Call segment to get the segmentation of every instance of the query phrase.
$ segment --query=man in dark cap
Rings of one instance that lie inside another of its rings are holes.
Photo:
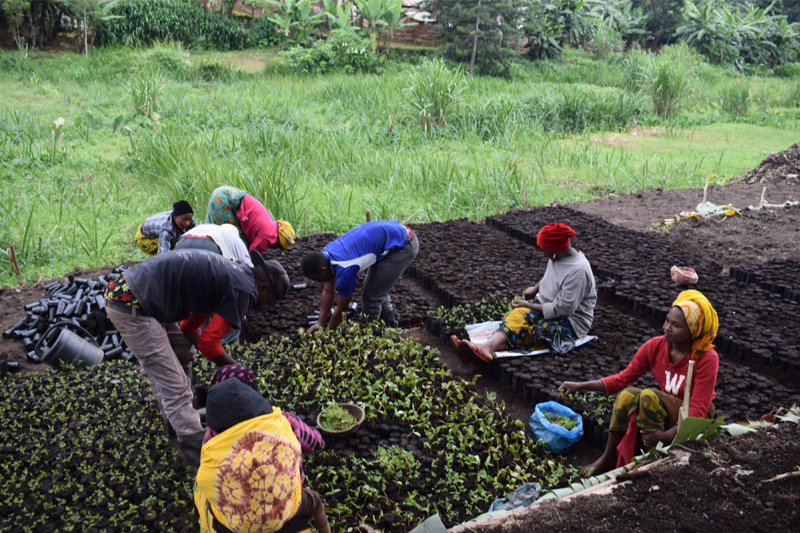
[[[173,210],[159,213],[151,216],[138,228],[135,238],[136,245],[144,252],[151,256],[164,253],[172,249],[183,234],[195,226],[192,207],[187,201],[181,200],[173,204]]]
[[[242,317],[252,309],[286,297],[290,280],[278,261],[265,261],[257,251],[251,254],[252,267],[205,250],[185,249],[159,255],[132,267],[110,282],[106,294],[106,308],[108,316],[149,378],[159,396],[164,413],[175,431],[189,464],[198,462],[203,433],[199,415],[192,405],[192,389],[187,373],[197,347],[219,366],[234,362],[219,342],[230,328],[240,328]],[[214,315],[208,328],[200,335],[199,327],[209,315]]]

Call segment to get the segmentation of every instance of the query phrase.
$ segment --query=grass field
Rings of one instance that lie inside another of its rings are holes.
[[[719,182],[751,169],[767,155],[797,142],[800,93],[797,81],[761,77],[738,82],[733,72],[702,65],[698,85],[677,118],[667,121],[656,116],[648,99],[627,89],[620,56],[598,62],[581,52],[569,52],[564,62],[522,63],[511,80],[480,78],[465,81],[463,96],[446,126],[427,131],[417,126],[408,103],[415,68],[413,64],[390,63],[382,74],[311,77],[289,73],[274,50],[196,56],[169,45],[152,48],[96,50],[89,59],[73,54],[0,52],[0,245],[15,245],[26,283],[62,274],[76,267],[92,267],[145,257],[131,244],[136,227],[150,214],[169,209],[175,199],[189,199],[201,219],[211,190],[223,183],[247,188],[277,215],[292,222],[300,235],[323,231],[343,232],[364,219],[364,209],[370,209],[373,217],[425,222],[463,217],[478,218],[522,205],[526,196],[530,205],[587,200],[595,196],[648,189],[700,186],[711,173]],[[738,117],[725,110],[723,88],[733,83],[749,84],[749,108]],[[0,284],[16,283],[3,253]],[[147,85],[149,96],[134,100],[131,82]],[[63,129],[51,131],[51,122],[63,117]],[[158,112],[148,117],[136,112],[137,107]]]

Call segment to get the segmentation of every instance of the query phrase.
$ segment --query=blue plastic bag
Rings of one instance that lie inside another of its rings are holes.
[[[567,407],[552,401],[536,404],[535,410],[530,419],[529,424],[536,439],[544,441],[546,449],[553,453],[565,454],[583,437],[583,428],[582,417]],[[545,412],[557,415],[562,415],[577,421],[577,426],[569,431],[561,425],[550,422],[545,416]]]

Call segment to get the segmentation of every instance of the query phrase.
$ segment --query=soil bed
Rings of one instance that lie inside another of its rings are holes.
[[[620,478],[624,483],[613,490],[611,494],[581,497],[566,501],[543,504],[521,518],[500,526],[473,528],[475,532],[527,533],[544,532],[550,533],[584,531],[590,532],[625,531],[695,531],[712,532],[747,531],[760,532],[797,531],[800,527],[800,517],[797,504],[800,491],[800,476],[768,482],[774,476],[796,470],[800,446],[800,427],[796,424],[781,424],[775,428],[763,429],[756,433],[736,438],[724,436],[714,437],[710,442],[700,441],[687,445],[692,453],[688,465],[669,464],[655,467],[639,475],[635,473]]]
[[[436,352],[400,335],[395,329],[378,336],[377,329],[355,327],[320,336],[276,338],[235,351],[234,358],[256,371],[259,390],[272,404],[293,413],[310,423],[330,401],[356,403],[364,409],[367,419],[356,434],[342,439],[326,439],[326,452],[303,459],[309,485],[321,493],[336,531],[357,526],[362,521],[379,526],[383,531],[406,531],[437,511],[450,526],[484,511],[498,494],[506,494],[528,479],[551,487],[565,481],[572,470],[529,439],[524,425],[507,417],[501,405],[478,394],[468,383],[454,377],[437,362]],[[201,382],[208,383],[213,375],[211,365],[204,361],[199,365]]]

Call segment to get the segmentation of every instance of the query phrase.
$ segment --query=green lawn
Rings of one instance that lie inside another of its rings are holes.
[[[426,134],[410,120],[407,89],[412,83],[413,64],[390,64],[382,74],[309,77],[287,72],[277,52],[253,50],[236,53],[191,55],[179,49],[163,46],[150,49],[98,50],[88,59],[72,54],[0,54],[0,246],[15,245],[26,282],[52,277],[78,267],[92,267],[145,257],[131,245],[135,229],[147,215],[170,208],[172,202],[183,197],[193,203],[197,217],[203,217],[210,190],[224,183],[248,188],[277,215],[292,222],[300,235],[326,230],[340,233],[363,220],[365,208],[375,217],[427,222],[467,216],[475,219],[521,205],[526,192],[530,205],[583,200],[610,192],[625,193],[661,186],[667,188],[699,186],[711,172],[725,178],[750,170],[769,153],[784,149],[797,140],[799,110],[794,99],[795,83],[777,79],[753,79],[751,109],[736,121],[718,106],[718,86],[734,76],[716,67],[703,68],[703,82],[675,121],[666,122],[654,116],[644,98],[625,92],[618,57],[600,63],[573,51],[563,63],[524,64],[512,80],[481,78],[469,80],[457,112],[449,125]],[[565,91],[600,105],[618,98],[644,111],[618,126],[597,122],[579,131],[559,131],[545,120],[531,120],[530,109],[547,110],[550,102]],[[129,84],[134,74],[150,80],[158,70],[164,73],[163,88],[155,107],[158,117],[137,116]],[[61,116],[65,122],[63,139],[53,144],[50,123]],[[4,255],[0,267],[0,284],[16,283]]]

